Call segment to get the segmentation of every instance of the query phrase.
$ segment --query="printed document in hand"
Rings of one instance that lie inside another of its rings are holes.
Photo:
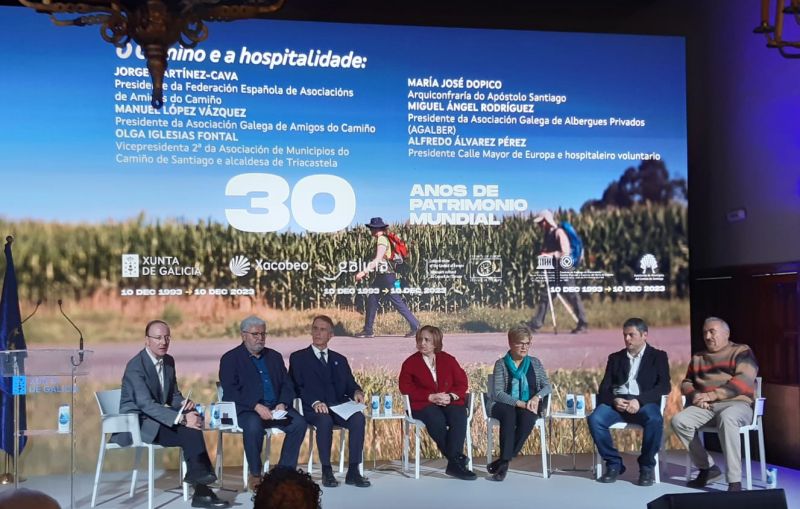
[[[280,420],[285,419],[288,413],[286,410],[276,410],[272,411],[272,419],[275,420]]]
[[[353,400],[337,405],[330,407],[330,411],[331,410],[341,417],[346,420],[350,417],[357,412],[361,412],[366,409],[366,405],[362,403],[357,403]]]
[[[174,425],[178,425],[182,418],[186,408],[188,405],[191,396],[192,390],[190,389],[179,410],[174,422]]]

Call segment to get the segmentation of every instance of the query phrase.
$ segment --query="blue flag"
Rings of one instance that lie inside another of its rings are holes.
[[[11,248],[12,239],[9,237],[4,249],[6,261],[5,275],[0,300],[0,351],[27,349],[22,329],[21,317],[18,294],[18,290]],[[0,446],[8,455],[13,455],[14,449],[14,405],[12,393],[12,377],[0,377]],[[25,397],[20,395],[20,406],[19,410],[20,430],[26,429]],[[22,452],[26,442],[26,437],[20,437],[19,451]]]

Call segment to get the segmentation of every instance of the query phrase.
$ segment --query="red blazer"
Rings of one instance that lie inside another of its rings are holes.
[[[399,388],[401,393],[409,395],[412,411],[419,411],[432,404],[428,399],[429,395],[435,393],[453,393],[459,398],[451,403],[454,405],[464,405],[468,386],[468,381],[466,373],[453,356],[444,352],[436,353],[436,364],[437,382],[435,382],[431,373],[423,358],[422,354],[418,352],[413,354],[403,362],[399,377]]]

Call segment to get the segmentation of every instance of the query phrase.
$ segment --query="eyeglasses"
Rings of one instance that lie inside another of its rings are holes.
[[[266,332],[257,332],[243,331],[246,333],[252,336],[259,338],[265,338],[267,334]]]
[[[513,343],[513,346],[523,348],[528,348],[531,346],[531,342],[516,342],[518,343]]]
[[[153,336],[147,335],[147,337],[154,340],[158,342],[163,342],[168,343],[172,340],[170,335],[158,336]]]

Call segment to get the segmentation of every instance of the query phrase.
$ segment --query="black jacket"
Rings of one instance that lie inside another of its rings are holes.
[[[650,403],[660,404],[661,396],[669,393],[671,389],[668,358],[666,352],[657,349],[648,344],[644,352],[636,379],[639,386],[640,395],[636,397],[641,406]],[[627,382],[630,371],[630,361],[627,356],[626,348],[609,355],[605,373],[600,385],[598,396],[598,404],[603,403],[612,406],[614,397],[613,389],[623,385]]]

